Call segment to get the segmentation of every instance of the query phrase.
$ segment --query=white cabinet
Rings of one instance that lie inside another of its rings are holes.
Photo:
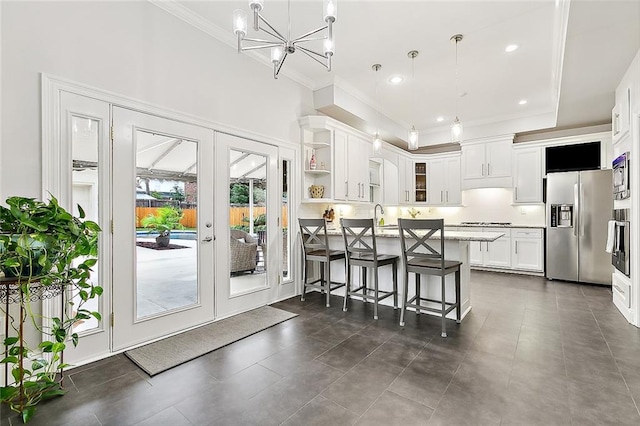
[[[372,147],[370,142],[355,135],[347,134],[347,141],[346,161],[347,191],[346,197],[347,201],[360,202],[369,202],[369,158]]]
[[[511,241],[512,247],[511,262],[511,268],[515,270],[538,272],[543,272],[544,245],[543,242],[543,230],[530,228],[513,228],[511,231]]]
[[[543,203],[543,182],[542,147],[526,148],[513,148],[513,203]]]
[[[399,190],[400,186],[399,175],[399,169],[395,164],[384,158],[382,166],[382,177],[381,181],[382,187],[382,205],[399,205],[401,192]]]
[[[303,150],[303,187],[302,202],[311,203],[324,203],[334,201],[357,202],[368,202],[372,194],[369,179],[370,154],[372,149],[371,143],[358,133],[355,129],[351,129],[328,117],[322,116],[306,116],[299,120]],[[323,190],[322,197],[311,196],[310,187],[315,186],[322,186]],[[316,164],[315,170],[310,167],[310,157],[315,154]]]
[[[451,206],[460,205],[461,201],[460,156],[456,155],[429,160],[427,165],[428,173],[428,203],[431,205],[436,205]]]
[[[336,129],[334,132],[334,174],[333,178],[334,188],[333,200],[346,201],[348,189],[347,188],[348,179],[347,174],[347,133]]]
[[[399,192],[399,204],[413,204],[415,201],[414,178],[414,168],[413,161],[403,156],[398,156]]]
[[[487,232],[500,233],[505,234],[493,242],[482,242],[474,241],[470,242],[470,266],[509,269],[511,266],[511,230],[508,228],[482,228],[481,232]]]
[[[462,145],[462,189],[467,189],[491,187],[511,187],[512,183],[511,174],[512,170],[511,163],[512,161],[511,154],[513,135],[509,135],[501,138],[472,142]]]

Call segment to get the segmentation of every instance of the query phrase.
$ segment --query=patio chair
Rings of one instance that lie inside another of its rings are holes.
[[[240,230],[230,230],[230,273],[249,272],[253,273],[256,268],[257,244],[257,240],[249,234]]]

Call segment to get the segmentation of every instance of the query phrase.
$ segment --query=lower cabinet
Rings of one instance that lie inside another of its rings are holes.
[[[482,228],[482,232],[490,232],[503,233],[503,236],[492,242],[480,242],[474,241],[470,243],[470,266],[497,268],[511,268],[511,229],[507,228]]]
[[[482,232],[493,232],[504,233],[502,237],[493,242],[470,242],[470,267],[500,269],[518,271],[540,273],[544,272],[544,248],[543,229],[535,228],[482,228]]]
[[[544,247],[543,240],[542,229],[512,229],[512,261],[511,268],[515,270],[519,270],[537,272],[543,272]]]

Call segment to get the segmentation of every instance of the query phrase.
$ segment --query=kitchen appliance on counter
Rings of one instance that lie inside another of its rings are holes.
[[[625,152],[616,158],[612,163],[613,175],[613,191],[614,199],[619,200],[629,198],[630,194],[630,183],[629,152]]]
[[[611,192],[612,170],[584,170],[584,171],[552,173],[547,174],[547,205],[546,274],[546,278],[606,285],[611,285],[610,255],[605,251],[607,240],[607,229],[613,207],[613,199]]]
[[[614,267],[621,272],[630,278],[630,213],[629,209],[614,209],[614,220],[613,237],[613,247],[611,253],[611,262]]]

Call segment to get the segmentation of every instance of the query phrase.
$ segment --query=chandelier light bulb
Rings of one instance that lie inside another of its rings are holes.
[[[271,48],[271,60],[274,65],[278,63],[280,60],[282,56],[282,49],[280,46],[276,46]]]
[[[236,9],[233,13],[233,28],[234,34],[244,37],[247,32],[247,14],[244,10]]]
[[[264,1],[262,0],[249,0],[249,5],[252,10],[258,9],[257,10],[261,12],[264,6]]]
[[[456,117],[454,121],[451,126],[451,136],[452,142],[460,142],[462,139],[462,133],[463,129],[462,124],[457,116]]]
[[[337,7],[336,0],[324,0],[323,4],[324,14],[324,20],[325,22],[330,21],[334,22],[336,20],[337,12]]]
[[[334,47],[333,40],[329,39],[326,39],[324,42],[324,54],[328,56],[334,54]]]

